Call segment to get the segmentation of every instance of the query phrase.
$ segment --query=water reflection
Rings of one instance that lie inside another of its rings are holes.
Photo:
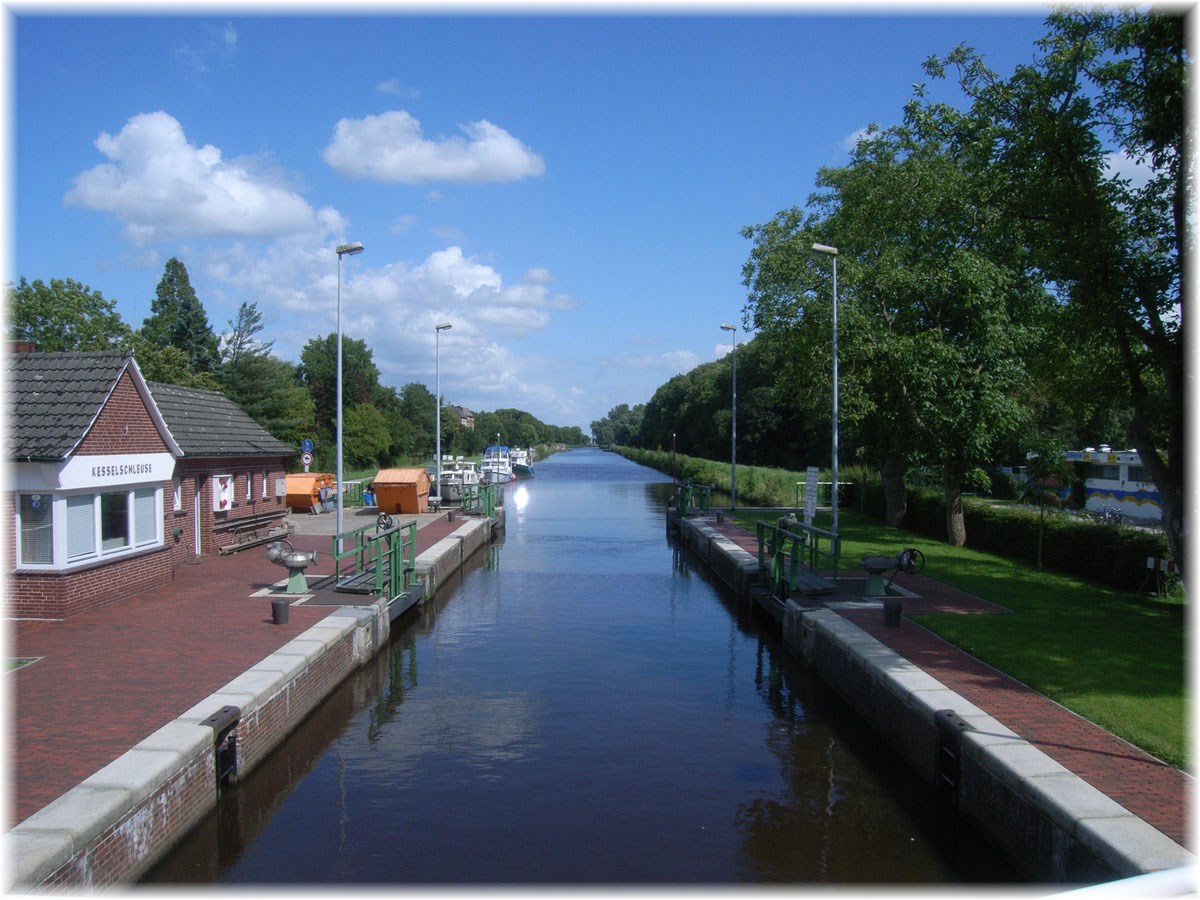
[[[518,510],[514,491],[504,541],[473,559],[454,588],[413,614],[389,649],[338,690],[259,771],[227,796],[199,834],[153,875],[154,880],[259,883],[871,883],[933,883],[975,878],[988,869],[945,853],[907,774],[796,663],[749,611],[735,605],[666,540],[662,514],[672,486],[656,474],[592,450],[542,460]]]

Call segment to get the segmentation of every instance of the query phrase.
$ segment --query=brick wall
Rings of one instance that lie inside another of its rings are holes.
[[[79,456],[166,452],[167,448],[154,423],[146,404],[137,390],[127,370],[119,380],[112,394],[75,452]]]
[[[215,758],[211,745],[176,772],[174,776],[104,831],[97,839],[80,850],[37,886],[40,890],[74,891],[83,886],[93,889],[129,884],[146,873],[161,856],[165,847],[170,847],[187,834],[214,805],[216,794]]]

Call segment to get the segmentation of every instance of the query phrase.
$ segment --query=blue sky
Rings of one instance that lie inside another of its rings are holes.
[[[446,401],[479,410],[523,408],[548,423],[584,428],[620,403],[645,403],[669,377],[729,353],[730,340],[720,323],[740,323],[746,296],[740,273],[751,247],[739,232],[807,199],[819,167],[844,164],[852,137],[871,123],[896,124],[927,56],[967,42],[1003,74],[1032,59],[1048,6],[993,7],[768,6],[749,16],[723,8],[672,9],[529,7],[437,16],[401,7],[369,7],[355,16],[298,6],[242,16],[234,5],[174,16],[153,8],[119,16],[72,7],[9,6],[11,211],[7,279],[74,278],[115,301],[125,322],[140,328],[168,258],[182,259],[215,331],[225,330],[242,302],[256,302],[276,355],[296,362],[303,344],[336,328],[339,243],[362,241],[365,252],[342,261],[342,332],[370,346],[385,385],[435,384],[435,322],[452,323],[440,339],[441,389]]]

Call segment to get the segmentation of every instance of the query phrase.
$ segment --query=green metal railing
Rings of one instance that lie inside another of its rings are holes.
[[[786,529],[775,523],[759,520],[756,524],[759,578],[767,579],[775,596],[785,597],[798,587],[802,574],[819,575],[822,567],[831,568],[833,580],[837,578],[840,549],[840,540],[837,534],[798,521]],[[787,592],[781,591],[786,584]],[[823,539],[826,547],[822,548]]]
[[[679,515],[686,516],[695,512],[708,513],[710,506],[710,501],[713,485],[696,484],[690,481],[676,483],[675,508]]]
[[[463,514],[478,514],[489,518],[495,515],[495,511],[499,500],[499,486],[494,484],[468,485],[463,488],[461,507]]]
[[[335,561],[335,590],[367,592],[373,588],[375,594],[390,599],[396,597],[410,586],[409,577],[415,571],[416,521],[398,524],[390,516],[381,515],[375,524],[333,537],[332,555]]]

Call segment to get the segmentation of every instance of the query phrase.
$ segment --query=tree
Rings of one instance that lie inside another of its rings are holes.
[[[743,231],[756,242],[744,271],[755,326],[764,333],[796,335],[806,348],[801,365],[831,374],[832,292],[829,261],[810,252],[813,242],[839,247],[839,394],[845,385],[845,418],[859,426],[886,481],[889,522],[894,523],[903,507],[903,475],[910,462],[919,461],[938,466],[943,476],[948,541],[959,546],[967,540],[960,492],[963,476],[973,465],[986,464],[999,440],[1019,427],[1026,412],[1013,398],[1024,381],[1030,318],[1044,294],[1005,245],[1004,225],[979,205],[990,186],[982,177],[971,178],[954,152],[932,131],[913,124],[873,132],[858,143],[848,166],[818,173],[819,192],[808,204],[824,215],[785,211],[772,223]]]
[[[173,257],[166,262],[163,276],[156,289],[156,296],[151,308],[151,315],[145,321],[141,330],[142,341],[146,346],[175,347],[183,351],[187,359],[187,370],[193,374],[216,372],[220,363],[219,343],[209,324],[203,307],[190,283],[186,269],[182,262]]]
[[[645,408],[643,404],[631,408],[628,404],[620,404],[609,411],[605,418],[591,423],[592,436],[595,442],[602,445],[629,445],[633,443],[638,432]]]
[[[302,383],[307,387],[313,399],[316,413],[315,423],[319,433],[330,438],[335,435],[337,415],[337,334],[332,333],[323,338],[313,338],[301,349],[299,371]],[[343,410],[359,403],[374,402],[379,392],[378,370],[373,361],[373,355],[364,341],[350,338],[342,334],[342,380]]]
[[[351,465],[357,467],[376,465],[386,465],[390,460],[388,454],[391,442],[385,417],[372,403],[363,403],[345,409],[343,418],[344,435],[343,439],[345,460]]]
[[[100,351],[129,348],[133,331],[121,320],[114,301],[105,299],[100,292],[69,278],[64,280],[52,279],[48,286],[38,279],[29,284],[23,276],[17,286],[8,285],[8,332],[10,340],[35,342],[41,351]]]
[[[147,380],[213,391],[220,391],[222,387],[215,373],[209,372],[193,372],[189,366],[189,360],[184,349],[171,345],[161,345],[146,340],[140,330],[132,337],[132,348],[138,367]]]
[[[275,342],[262,342],[257,337],[264,329],[261,313],[254,302],[243,302],[240,306],[235,320],[229,320],[230,332],[220,340],[220,359],[223,367],[236,366],[245,359],[266,356]]]
[[[1107,8],[1053,12],[1039,58],[1002,81],[965,47],[926,62],[927,71],[938,78],[953,67],[972,107],[960,117],[927,103],[917,111],[946,131],[971,158],[974,170],[1005,178],[1003,188],[989,202],[1028,234],[1035,261],[1072,311],[1078,328],[1114,349],[1122,374],[1110,392],[1131,410],[1127,435],[1159,490],[1168,541],[1177,566],[1186,565],[1184,477],[1186,459],[1184,331],[1188,301],[1182,263],[1194,243],[1186,206],[1191,181],[1185,95],[1191,61],[1185,49],[1183,14]],[[1109,170],[1114,156],[1138,163],[1146,176],[1143,185]]]

